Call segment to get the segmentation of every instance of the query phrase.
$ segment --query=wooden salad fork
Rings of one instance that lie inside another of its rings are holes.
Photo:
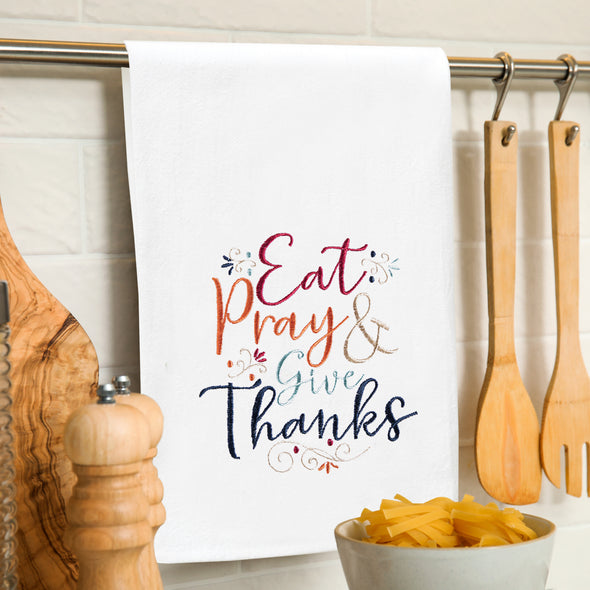
[[[539,425],[537,415],[523,383],[516,359],[514,335],[515,253],[516,248],[517,136],[515,123],[495,121],[486,121],[484,129],[485,159],[486,260],[488,283],[489,345],[487,369],[479,400],[475,446],[478,477],[483,488],[494,498],[505,503],[522,505],[535,502],[539,498],[542,476],[539,454]],[[506,142],[508,130],[514,135]]]
[[[584,445],[588,454],[590,443],[590,380],[583,359],[579,335],[579,136],[579,127],[575,122],[553,121],[549,125],[549,139],[552,227],[554,254],[557,324],[557,350],[554,368],[544,405],[541,438],[541,455],[544,471],[551,482],[558,488],[561,484],[561,470],[560,463],[561,449],[565,446],[565,477],[567,494],[580,497],[582,492],[582,466]],[[590,495],[590,486],[587,481],[587,491]]]

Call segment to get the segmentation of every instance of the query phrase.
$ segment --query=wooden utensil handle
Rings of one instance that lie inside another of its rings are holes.
[[[560,347],[579,348],[579,143],[579,133],[568,146],[566,141],[569,131],[577,123],[565,121],[552,121],[549,125],[549,139],[552,227],[553,236],[558,332],[558,343]]]
[[[498,121],[486,121],[484,125],[485,160],[485,208],[486,230],[486,252],[490,341],[490,358],[496,355],[509,356],[514,355],[514,319],[516,223],[517,172],[517,155],[518,139],[516,131],[508,144],[504,146],[503,139],[509,126],[516,126],[514,122]]]

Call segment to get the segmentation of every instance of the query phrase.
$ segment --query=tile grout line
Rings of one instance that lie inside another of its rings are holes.
[[[46,136],[21,136],[23,137],[3,135],[0,139],[0,144],[30,144],[35,145],[40,144],[75,144],[90,145],[117,144],[121,142],[121,138],[103,138],[99,137],[93,138],[88,138],[80,136],[76,137],[72,137],[54,136],[50,137]]]
[[[554,331],[541,334],[531,335],[519,335],[515,336],[515,342],[519,343],[530,342],[541,342],[545,341],[553,343],[558,334]],[[456,342],[457,346],[461,346],[469,348],[477,348],[488,345],[488,339],[487,336],[485,338],[475,339],[469,339],[461,340],[457,338]],[[590,331],[584,331],[580,330],[580,338],[584,339],[584,340],[590,337]]]
[[[328,565],[332,565],[339,562],[337,555],[332,558],[329,558],[315,562],[303,563],[290,566],[269,567],[254,571],[244,571],[241,567],[243,561],[238,561],[240,568],[237,573],[224,575],[215,578],[211,578],[186,582],[173,583],[165,586],[167,590],[191,590],[195,588],[207,587],[211,586],[213,588],[218,584],[224,584],[228,582],[236,582],[241,580],[250,579],[254,580],[263,577],[274,574],[286,573],[303,569],[319,569]]]
[[[34,25],[50,27],[68,26],[74,29],[81,26],[92,28],[97,30],[110,28],[117,29],[153,30],[167,33],[200,32],[226,34],[229,38],[236,34],[247,33],[262,35],[287,35],[295,38],[312,36],[330,39],[347,38],[358,38],[386,43],[396,42],[402,45],[410,44],[416,45],[440,46],[451,42],[458,50],[462,45],[471,48],[475,45],[481,46],[481,52],[488,50],[486,55],[475,55],[472,50],[468,53],[477,57],[491,57],[494,49],[502,41],[496,40],[435,38],[408,36],[400,36],[381,34],[375,35],[372,27],[368,33],[360,34],[342,32],[338,33],[321,31],[300,31],[268,30],[226,27],[222,28],[152,24],[96,22],[82,20],[84,0],[78,0],[77,19],[63,20],[39,17],[35,18],[24,18],[0,17],[0,24],[27,25]],[[514,40],[511,45],[518,44],[524,47],[531,46],[536,48],[545,47],[551,48],[560,46],[555,42],[538,42],[524,43]],[[584,51],[590,49],[590,43],[576,43],[570,46],[573,51]],[[374,0],[367,0],[372,4]]]

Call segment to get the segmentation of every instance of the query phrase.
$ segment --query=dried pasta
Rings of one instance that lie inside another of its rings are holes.
[[[475,502],[473,496],[465,495],[462,500],[457,502],[445,497],[438,497],[423,503],[413,503],[399,494],[392,500],[386,499],[382,500],[379,510],[373,511],[366,508],[362,511],[359,521],[364,525],[367,537],[363,541],[371,543],[411,547],[449,548],[454,547],[479,547],[511,544],[531,540],[537,537],[536,533],[525,524],[523,514],[514,508],[499,509],[495,503],[484,505]]]

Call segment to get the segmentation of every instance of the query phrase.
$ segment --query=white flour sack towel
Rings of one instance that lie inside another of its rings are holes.
[[[414,501],[456,494],[458,448],[453,286],[452,167],[450,120],[450,78],[448,61],[441,49],[208,43],[128,42],[130,69],[124,71],[126,135],[139,290],[141,390],[160,404],[166,424],[155,462],[164,485],[167,520],[156,536],[156,557],[163,563],[244,559],[334,550],[334,525],[399,493]]]

